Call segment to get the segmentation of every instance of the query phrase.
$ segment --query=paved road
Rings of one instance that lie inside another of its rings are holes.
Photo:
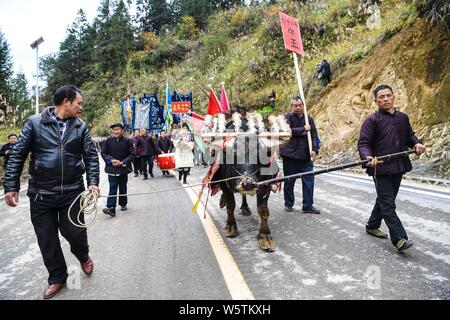
[[[64,252],[70,269],[70,289],[66,289],[54,299],[231,299],[236,297],[227,276],[229,260],[221,259],[221,250],[230,253],[254,298],[261,299],[450,299],[450,194],[447,189],[403,184],[397,202],[399,214],[411,239],[415,242],[414,247],[402,254],[398,253],[388,240],[376,239],[365,234],[364,226],[374,203],[375,195],[373,183],[364,177],[336,173],[316,176],[315,204],[323,210],[321,215],[284,212],[282,194],[272,194],[270,200],[270,226],[276,245],[276,252],[268,253],[259,250],[256,238],[260,222],[255,207],[256,198],[248,198],[254,214],[248,218],[237,214],[239,236],[232,239],[224,238],[224,246],[217,248],[211,245],[202,225],[203,211],[198,215],[191,214],[192,200],[185,191],[168,192],[150,196],[138,196],[130,198],[129,211],[111,218],[100,212],[96,224],[88,230],[92,257],[95,262],[95,271],[91,279],[80,273],[79,264],[71,254],[67,243],[63,241]],[[22,194],[19,208],[7,208],[0,198],[0,299],[40,299],[46,284],[46,274],[30,220],[26,194]],[[156,168],[155,178],[145,181],[130,176],[129,192],[144,192],[181,186],[175,178],[162,177]],[[218,208],[218,195],[209,199],[207,221],[213,221],[222,236],[226,218],[226,211]],[[189,183],[198,183],[207,169],[197,166],[188,178]],[[298,182],[296,191],[297,203],[301,202],[301,188]],[[107,186],[103,177],[102,191],[106,192]],[[102,197],[99,206],[103,207],[106,201]]]

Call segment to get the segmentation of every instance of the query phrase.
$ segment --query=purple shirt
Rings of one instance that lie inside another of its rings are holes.
[[[405,151],[409,148],[413,148],[417,143],[421,143],[413,131],[410,124],[408,116],[405,114],[395,109],[392,114],[383,110],[375,112],[365,120],[361,128],[360,136],[358,142],[358,148],[361,159],[365,159],[369,156],[380,156]],[[377,175],[384,175],[404,173],[410,171],[412,167],[409,157],[405,156],[387,160],[377,166]],[[372,176],[375,170],[371,168],[367,168],[367,173]]]
[[[310,160],[310,156],[307,136],[307,132],[304,127],[305,125],[305,120],[303,114],[299,116],[292,114],[294,113],[289,112],[285,116],[288,123],[291,128],[292,136],[288,143],[284,147],[280,149],[280,155],[285,158],[288,158],[302,160]],[[319,150],[317,135],[317,131],[313,119],[310,117],[308,117],[311,128],[312,150],[318,154]]]

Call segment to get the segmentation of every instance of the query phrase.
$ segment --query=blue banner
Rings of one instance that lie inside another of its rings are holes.
[[[191,92],[187,94],[181,94],[174,90],[171,101],[174,102],[185,101],[189,101],[191,104],[191,113],[193,110],[193,99],[192,92]],[[173,123],[178,124],[180,123],[180,115],[178,114],[173,114]]]
[[[125,130],[130,131],[130,130],[134,130],[134,126],[136,111],[135,113],[136,106],[136,102],[134,98],[135,97],[128,99],[122,99],[121,104],[122,108],[121,109],[122,122],[124,126]]]

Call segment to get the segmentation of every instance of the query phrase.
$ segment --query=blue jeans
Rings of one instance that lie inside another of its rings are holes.
[[[107,207],[110,208],[115,208],[117,203],[117,197],[116,197],[118,189],[119,189],[119,194],[125,194],[127,193],[127,189],[128,175],[124,174],[119,176],[114,176],[108,175],[109,187],[110,185],[109,191],[109,195],[115,197],[108,197],[107,202]],[[125,196],[120,196],[119,199],[119,205],[122,206],[126,206],[127,204],[127,197]]]
[[[312,161],[308,160],[300,160],[287,158],[283,158],[283,171],[285,176],[306,172],[313,170],[313,165]],[[313,202],[314,180],[314,176],[312,175],[310,176],[302,177],[303,210],[311,209]],[[295,200],[294,190],[296,179],[292,179],[284,182],[284,199],[285,207],[293,207]]]

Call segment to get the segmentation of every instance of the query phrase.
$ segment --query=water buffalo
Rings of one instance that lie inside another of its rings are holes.
[[[227,179],[218,183],[223,193],[223,198],[227,211],[227,222],[224,232],[226,237],[234,237],[238,235],[238,229],[234,214],[236,205],[234,193],[239,193],[243,195],[257,195],[257,211],[260,218],[260,228],[257,236],[260,248],[269,252],[274,251],[274,244],[268,224],[269,213],[268,202],[272,186],[260,186],[256,183],[277,177],[279,170],[277,163],[274,159],[275,149],[290,138],[290,129],[283,117],[271,118],[272,123],[279,121],[277,126],[272,125],[272,131],[268,131],[263,124],[259,115],[250,114],[243,117],[233,116],[235,125],[227,131],[220,130],[216,120],[214,126],[215,130],[206,134],[209,138],[215,134],[215,163],[212,167],[211,182]],[[216,137],[225,138],[222,140]]]

